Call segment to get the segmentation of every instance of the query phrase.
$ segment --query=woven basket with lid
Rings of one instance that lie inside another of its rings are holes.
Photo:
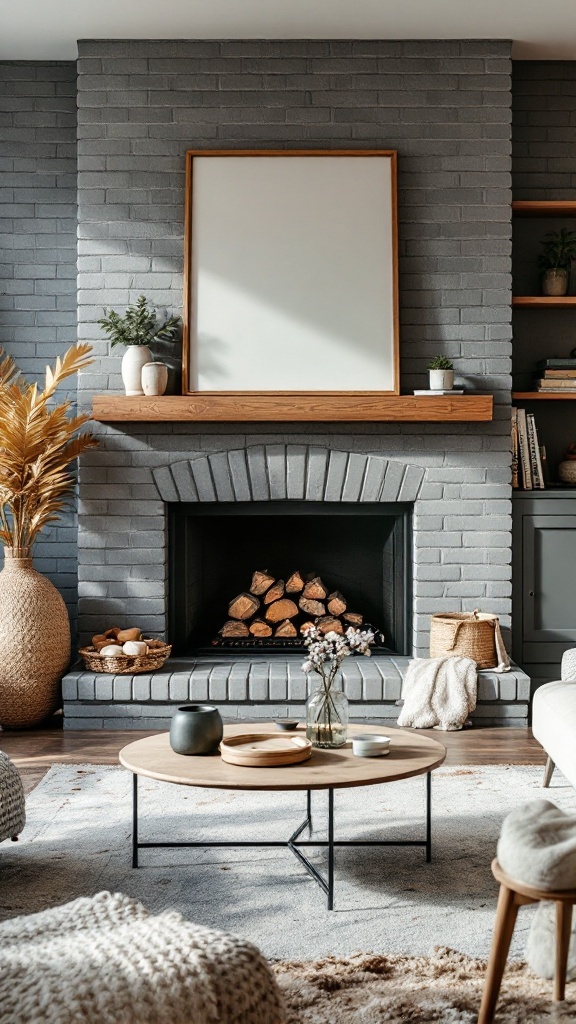
[[[430,657],[439,657],[447,655],[466,657],[475,661],[479,669],[495,668],[498,664],[495,637],[495,632],[498,616],[488,613],[481,613],[476,610],[470,613],[441,613],[432,615],[430,637]]]

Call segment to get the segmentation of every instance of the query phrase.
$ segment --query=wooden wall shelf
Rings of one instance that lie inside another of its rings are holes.
[[[576,296],[572,295],[566,296],[513,296],[512,303],[514,307],[534,308],[565,308],[576,307]]]
[[[572,401],[576,400],[576,392],[567,393],[561,392],[548,393],[543,391],[535,391],[533,392],[513,392],[511,397],[515,400],[545,400],[549,401],[554,400],[572,400]]]
[[[485,422],[493,419],[493,396],[486,394],[451,396],[399,396],[382,394],[377,392],[339,393],[294,393],[206,392],[188,396],[130,397],[115,395],[98,395],[93,398],[92,417],[99,422],[296,422]]]
[[[536,217],[576,217],[576,200],[553,200],[549,201],[533,200],[512,201],[512,213],[519,216]]]

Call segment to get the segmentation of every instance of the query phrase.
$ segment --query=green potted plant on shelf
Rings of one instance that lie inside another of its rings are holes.
[[[447,391],[452,389],[454,384],[454,370],[452,361],[448,357],[439,355],[432,358],[428,365],[430,390],[437,391]]]
[[[548,231],[541,242],[542,251],[539,257],[539,265],[542,272],[542,294],[549,296],[562,296],[567,295],[570,269],[572,261],[576,259],[576,233],[563,228],[559,231]]]
[[[131,396],[150,395],[162,395],[166,389],[168,377],[168,369],[165,364],[152,361],[151,347],[158,341],[174,341],[178,336],[181,320],[180,316],[173,316],[159,321],[155,307],[149,303],[145,295],[140,295],[135,304],[129,306],[123,316],[113,310],[104,309],[104,316],[98,320],[98,324],[107,334],[112,346],[119,344],[126,346],[126,351],[122,359],[121,372],[126,394]]]

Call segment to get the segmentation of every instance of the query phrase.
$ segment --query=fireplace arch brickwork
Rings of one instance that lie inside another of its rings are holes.
[[[159,495],[164,502],[225,502],[281,500],[349,502],[416,502],[426,471],[421,467],[379,456],[330,449],[314,445],[257,445],[170,463],[152,470]]]

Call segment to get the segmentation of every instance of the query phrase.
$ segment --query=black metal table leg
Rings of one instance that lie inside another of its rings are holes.
[[[133,773],[133,781],[132,792],[133,796],[132,831],[132,867],[137,869],[138,865],[138,777],[136,773]]]
[[[426,862],[430,864],[432,857],[432,773],[428,771],[426,778]]]
[[[328,792],[328,879],[327,908],[329,911],[333,910],[334,898],[334,789],[329,787]]]
[[[221,840],[214,841],[196,840],[184,842],[174,841],[140,842],[138,830],[138,775],[133,771],[132,806],[132,868],[138,868],[139,849],[184,848],[288,848],[327,896],[327,909],[332,912],[334,905],[335,877],[335,847],[425,847],[427,864],[432,860],[432,772],[426,773],[426,833],[424,839],[335,840],[334,787],[327,787],[328,797],[328,831],[327,840],[309,838],[305,840],[299,838],[307,828],[312,833],[312,793],[307,789],[306,817],[287,840],[249,841]],[[303,852],[308,847],[327,848],[328,858],[327,876],[323,876]]]

